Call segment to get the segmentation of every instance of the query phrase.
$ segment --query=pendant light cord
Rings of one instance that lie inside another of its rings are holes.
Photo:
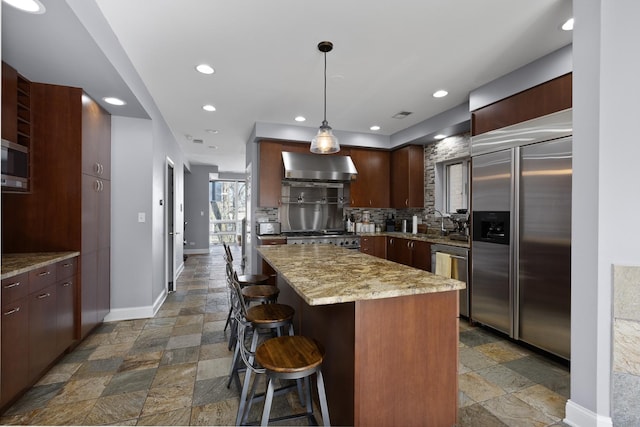
[[[326,52],[324,52],[324,116],[323,125],[327,125],[326,116],[327,96],[327,82],[326,73],[327,67]]]

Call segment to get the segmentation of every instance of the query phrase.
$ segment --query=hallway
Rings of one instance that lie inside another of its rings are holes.
[[[227,335],[223,332],[228,306],[221,246],[216,246],[209,256],[190,256],[177,283],[177,292],[170,294],[154,318],[108,323],[98,328],[72,352],[67,355],[39,382],[0,417],[1,424],[45,425],[234,425],[239,392],[233,386],[227,390],[226,384],[232,354],[227,348]],[[459,426],[560,426],[566,400],[569,396],[569,373],[567,368],[461,320],[460,332],[459,411]],[[274,405],[274,416],[298,403],[293,396]],[[253,408],[251,419],[256,420],[261,404]],[[239,265],[239,248],[235,245],[232,249]]]

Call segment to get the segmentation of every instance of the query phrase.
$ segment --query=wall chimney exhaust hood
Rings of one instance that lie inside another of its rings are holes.
[[[348,181],[355,180],[357,176],[357,171],[350,156],[332,155],[325,155],[321,156],[313,154],[286,152],[282,152],[282,157],[285,171],[284,176],[284,180],[303,180],[326,181]]]

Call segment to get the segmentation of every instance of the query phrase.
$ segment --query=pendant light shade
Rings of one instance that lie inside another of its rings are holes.
[[[340,148],[337,138],[333,135],[332,130],[326,119],[326,53],[332,50],[333,44],[328,41],[323,41],[318,44],[318,50],[324,53],[324,119],[320,127],[316,136],[312,139],[310,149],[311,153],[324,154],[329,154],[339,152]]]

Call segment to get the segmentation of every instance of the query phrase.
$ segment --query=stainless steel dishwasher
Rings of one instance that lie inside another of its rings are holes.
[[[468,318],[469,318],[470,303],[469,298],[470,293],[469,290],[470,285],[468,263],[468,249],[466,248],[441,244],[431,244],[431,260],[432,272],[435,273],[436,267],[436,254],[437,252],[448,254],[451,258],[451,277],[458,280],[465,282],[467,286],[464,290],[459,291],[459,314]]]

